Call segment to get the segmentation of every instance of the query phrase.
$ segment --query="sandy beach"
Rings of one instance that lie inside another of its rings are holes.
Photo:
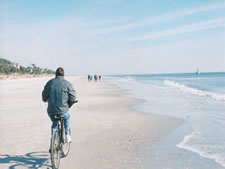
[[[183,121],[164,116],[156,115],[149,113],[135,112],[132,108],[133,105],[140,104],[142,100],[131,99],[120,95],[122,91],[118,88],[110,84],[103,81],[99,82],[92,82],[88,83],[86,78],[80,77],[66,77],[74,86],[77,92],[77,99],[80,101],[70,109],[72,136],[73,140],[69,156],[61,160],[60,169],[139,169],[143,168],[141,157],[138,154],[139,149],[147,144],[150,145],[156,142],[166,134],[178,126]],[[46,112],[47,104],[42,102],[41,97],[41,93],[45,84],[51,77],[38,77],[40,78],[1,80],[0,83],[0,154],[0,168],[2,169],[45,168],[51,168],[51,163],[49,159],[50,126],[51,124]]]

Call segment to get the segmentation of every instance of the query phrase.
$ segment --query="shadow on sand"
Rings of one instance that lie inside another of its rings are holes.
[[[15,156],[11,156],[7,154],[0,155],[0,167],[2,163],[3,164],[7,164],[8,169],[22,169],[20,168],[26,169],[24,168],[31,169],[39,169],[44,168],[48,169],[52,168],[50,164],[49,163],[49,153],[47,152],[32,152],[24,155]]]

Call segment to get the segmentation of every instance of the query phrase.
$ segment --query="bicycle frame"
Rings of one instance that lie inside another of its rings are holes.
[[[64,145],[64,134],[65,136],[64,129],[64,120],[65,119],[61,118],[57,120],[57,125],[60,138],[60,147],[59,147],[61,150],[63,143]]]

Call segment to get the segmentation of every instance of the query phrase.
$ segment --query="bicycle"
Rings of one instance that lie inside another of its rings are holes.
[[[60,158],[62,157],[66,157],[69,153],[71,142],[67,142],[66,139],[64,124],[64,115],[54,115],[53,117],[57,122],[57,129],[53,132],[51,140],[50,151],[51,161],[53,169],[58,169],[60,164]],[[71,129],[70,131],[70,136],[71,134]],[[77,103],[78,101],[74,102]]]

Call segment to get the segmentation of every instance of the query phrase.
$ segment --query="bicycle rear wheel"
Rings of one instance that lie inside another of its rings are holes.
[[[58,169],[60,164],[60,150],[61,152],[60,147],[60,137],[57,129],[55,132],[54,130],[51,140],[51,161],[53,169]]]
[[[65,135],[65,130],[64,133],[64,143],[62,147],[62,156],[65,157],[69,154],[69,153],[71,142],[67,142]],[[70,131],[70,136],[71,134],[71,129]]]

